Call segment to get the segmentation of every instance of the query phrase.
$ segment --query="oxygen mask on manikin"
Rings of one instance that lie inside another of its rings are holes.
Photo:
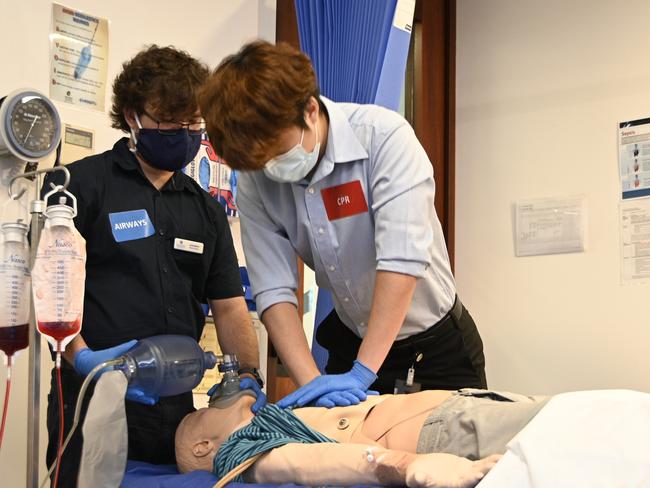
[[[239,363],[235,354],[225,354],[219,358],[220,360],[218,367],[219,371],[223,374],[221,382],[216,387],[212,393],[208,405],[211,407],[223,409],[228,407],[241,397],[247,395],[255,398],[255,394],[250,390],[240,390],[239,369]]]

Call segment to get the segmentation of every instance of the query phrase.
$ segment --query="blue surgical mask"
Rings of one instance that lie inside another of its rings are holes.
[[[320,144],[319,131],[317,122],[316,127],[316,134],[317,142],[314,148],[311,152],[307,152],[302,145],[304,134],[304,128],[302,131],[300,142],[287,152],[268,161],[264,168],[264,172],[266,176],[275,181],[283,183],[298,182],[307,176],[317,163],[319,154]]]
[[[144,129],[136,113],[135,117],[139,130],[137,137],[133,128],[131,128],[131,137],[135,147],[130,148],[131,152],[137,153],[150,165],[158,169],[168,171],[176,171],[183,168],[194,159],[200,148],[201,142],[201,132],[194,133],[185,128],[167,132],[156,129]]]

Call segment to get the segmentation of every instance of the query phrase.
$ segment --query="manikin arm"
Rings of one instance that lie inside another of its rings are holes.
[[[395,485],[417,488],[465,488],[474,487],[494,465],[501,456],[492,456],[473,462],[467,459],[445,453],[417,454],[357,444],[319,443],[317,444],[290,444],[274,449],[260,458],[246,474],[247,480],[258,483],[294,483],[311,486],[369,484],[390,486]]]

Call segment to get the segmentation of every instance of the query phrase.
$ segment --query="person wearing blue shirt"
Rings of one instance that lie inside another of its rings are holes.
[[[409,391],[410,380],[426,389],[486,388],[482,341],[473,320],[458,298],[440,223],[434,208],[435,185],[432,165],[409,124],[397,113],[378,106],[334,102],[320,95],[314,70],[307,56],[288,45],[254,41],[224,60],[205,84],[198,99],[214,149],[234,168],[240,170],[237,203],[241,218],[242,239],[257,309],[280,357],[299,389],[277,403],[281,407],[309,405],[330,406],[355,404],[364,399],[369,389],[391,394],[398,385]],[[297,310],[298,256],[315,272],[318,286],[332,293],[335,309],[318,328],[317,341],[330,352],[326,372],[322,376],[312,358]]]

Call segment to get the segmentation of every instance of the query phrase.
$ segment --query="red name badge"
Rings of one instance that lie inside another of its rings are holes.
[[[330,221],[366,212],[368,211],[368,207],[360,181],[356,180],[351,182],[323,189],[321,192],[328,218]]]

